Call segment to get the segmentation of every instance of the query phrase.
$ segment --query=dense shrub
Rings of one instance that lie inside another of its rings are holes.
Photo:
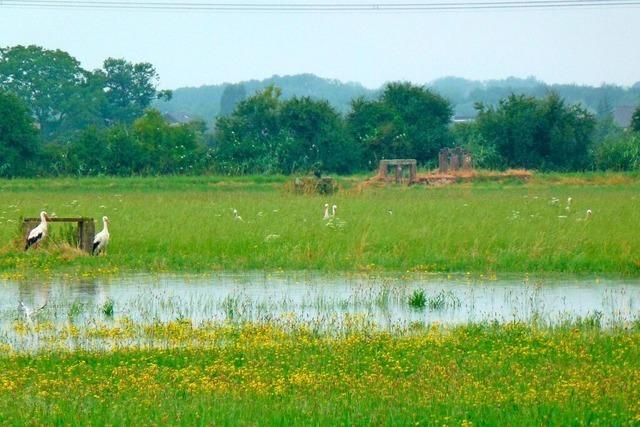
[[[617,137],[608,139],[597,145],[594,151],[594,161],[596,169],[617,171],[634,170],[640,170],[640,134],[635,132],[628,132]]]

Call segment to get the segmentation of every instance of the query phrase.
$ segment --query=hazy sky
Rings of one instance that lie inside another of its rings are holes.
[[[239,13],[76,10],[72,9],[50,10],[23,9],[0,6],[0,45],[33,44],[65,50],[80,60],[86,69],[98,68],[108,56],[153,63],[160,74],[162,88],[202,85],[308,72],[324,77],[360,82],[369,87],[376,87],[389,80],[408,80],[418,83],[425,83],[442,76],[452,75],[475,79],[534,76],[549,83],[581,83],[598,85],[603,82],[630,85],[640,80],[640,7],[602,8],[593,9],[385,13]]]

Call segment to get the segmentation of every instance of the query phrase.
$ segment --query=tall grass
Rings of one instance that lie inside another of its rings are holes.
[[[634,175],[563,176],[537,177],[530,183],[481,183],[432,188],[422,186],[356,189],[351,181],[342,182],[347,189],[334,196],[297,196],[284,191],[285,177],[234,177],[103,178],[0,181],[0,273],[30,275],[38,272],[96,274],[130,271],[184,271],[277,269],[290,270],[346,271],[361,270],[463,272],[545,272],[600,273],[636,276],[640,274],[640,183]],[[19,216],[36,216],[42,210],[62,216],[110,216],[111,239],[106,257],[71,256],[50,241],[48,249],[24,252],[14,243]],[[337,204],[340,227],[329,227],[322,217],[324,203]],[[567,197],[573,197],[570,211],[565,210]],[[233,209],[237,209],[243,221],[234,219]],[[590,220],[585,218],[587,208],[594,212]]]

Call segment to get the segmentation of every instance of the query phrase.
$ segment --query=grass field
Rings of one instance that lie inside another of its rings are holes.
[[[188,320],[143,327],[142,338],[129,323],[99,329],[117,345],[113,351],[90,352],[81,350],[43,352],[33,355],[12,353],[5,348],[0,356],[0,410],[3,425],[417,425],[564,425],[636,425],[640,420],[640,328],[604,330],[587,323],[540,329],[519,324],[418,328],[393,334],[356,329],[336,335],[312,333],[305,329],[263,325],[212,324],[195,327]],[[59,340],[73,340],[80,332],[71,328]],[[152,337],[158,348],[145,348],[145,338]]]
[[[637,319],[605,326],[599,312],[555,324],[489,323],[448,326],[421,321],[383,330],[358,314],[343,313],[339,322],[313,326],[308,316],[283,315],[255,323],[228,315],[225,320],[192,321],[182,314],[187,307],[175,307],[176,317],[162,323],[152,309],[144,319],[134,319],[119,300],[108,299],[97,308],[54,299],[34,317],[5,307],[0,317],[0,424],[5,425],[520,425],[639,425],[640,417],[640,325]],[[309,270],[322,274],[337,272],[457,272],[488,275],[560,273],[640,277],[640,176],[626,174],[536,175],[528,183],[480,181],[435,188],[420,186],[361,187],[363,176],[342,179],[343,190],[331,197],[294,195],[286,190],[289,177],[204,177],[45,179],[0,181],[0,279],[11,279],[9,295],[28,295],[24,282],[41,292],[47,289],[36,276],[60,276],[70,288],[94,276],[147,272],[199,273],[212,271]],[[111,240],[107,256],[88,257],[64,242],[74,231],[56,222],[44,247],[24,252],[19,219],[37,216],[41,209],[58,216],[110,217]],[[328,222],[322,219],[324,203],[338,204],[338,215]],[[420,307],[419,295],[401,295],[406,304]],[[83,308],[97,316],[82,319]],[[431,305],[423,294],[422,307]],[[235,208],[243,220],[233,218]]]
[[[540,175],[527,182],[475,182],[432,189],[422,186],[357,189],[357,178],[343,179],[344,190],[334,196],[298,196],[285,191],[286,177],[200,177],[0,180],[0,274],[6,278],[48,274],[98,275],[145,271],[195,272],[221,270],[407,271],[495,273],[511,272],[640,275],[640,179],[637,175],[611,174]],[[107,257],[87,257],[58,244],[62,230],[59,224],[52,224],[52,238],[43,250],[23,252],[18,229],[19,217],[36,216],[42,210],[61,216],[111,217],[111,239]],[[324,202],[338,205],[338,218],[329,225],[322,218]],[[235,220],[231,210],[237,209],[243,220]],[[568,197],[572,198],[570,210],[566,209]],[[587,208],[594,214],[586,220]]]

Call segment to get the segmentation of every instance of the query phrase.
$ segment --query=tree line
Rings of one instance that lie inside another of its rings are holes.
[[[513,93],[501,99],[496,105],[476,103],[477,118],[472,122],[452,123],[453,109],[450,101],[428,88],[404,82],[388,83],[375,98],[355,97],[347,114],[340,113],[326,101],[303,97],[283,98],[280,88],[269,86],[247,97],[243,87],[229,86],[221,98],[221,114],[209,130],[202,120],[183,124],[169,123],[160,112],[150,107],[155,99],[170,99],[171,92],[157,90],[158,75],[151,64],[108,58],[100,69],[89,71],[82,68],[77,60],[65,52],[48,50],[36,46],[0,48],[0,177],[66,175],[138,175],[214,173],[240,174],[257,173],[349,173],[374,169],[382,158],[415,158],[424,167],[435,167],[438,151],[444,147],[463,146],[472,152],[477,168],[517,168],[561,171],[604,170],[640,170],[640,108],[635,111],[630,130],[619,129],[610,114],[593,114],[579,104],[571,104],[552,91],[542,98]]]

